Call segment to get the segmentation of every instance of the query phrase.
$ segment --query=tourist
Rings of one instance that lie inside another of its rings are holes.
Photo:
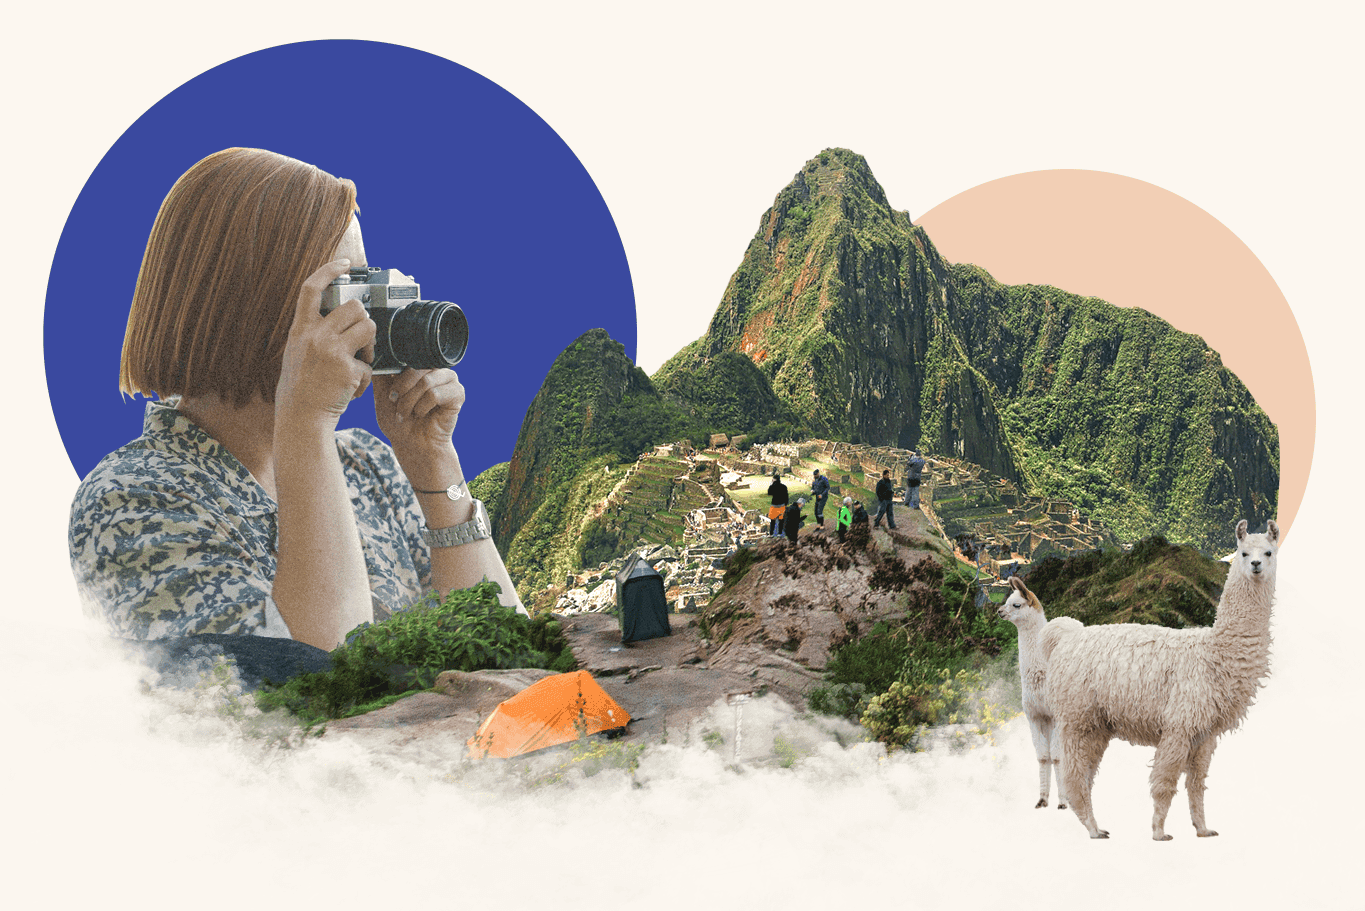
[[[885,514],[889,528],[896,529],[893,512],[894,488],[890,478],[889,468],[882,471],[882,478],[876,485],[876,495],[878,499],[878,510],[872,524],[872,528],[879,528],[882,518]]]
[[[787,538],[793,546],[797,543],[799,529],[805,518],[800,511],[805,502],[805,498],[798,498],[796,502],[787,507],[783,521],[783,527]]]
[[[851,505],[853,499],[849,496],[845,496],[839,509],[836,518],[838,539],[842,542],[845,538],[847,531],[852,524],[853,516]]]
[[[811,489],[814,500],[814,518],[817,526],[823,527],[824,515],[824,508],[829,495],[830,486],[827,477],[823,476],[819,469],[815,469]]]
[[[920,509],[920,488],[922,480],[922,473],[926,463],[917,450],[913,450],[907,464],[907,483],[905,505],[916,510]]]
[[[775,469],[773,473],[773,480],[768,489],[768,494],[771,498],[771,504],[769,512],[771,522],[770,537],[780,537],[782,533],[782,523],[788,500],[788,488],[781,480],[779,471]]]

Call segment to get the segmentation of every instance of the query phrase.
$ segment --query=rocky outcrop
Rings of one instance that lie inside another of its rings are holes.
[[[795,547],[783,539],[760,545],[745,557],[752,565],[721,591],[701,613],[700,619],[711,646],[708,658],[711,668],[738,670],[763,680],[781,692],[804,696],[821,682],[821,675],[835,647],[866,634],[879,621],[905,617],[908,602],[933,601],[941,573],[904,572],[924,559],[937,566],[943,552],[930,543],[930,531],[923,513],[908,510],[900,514],[897,531],[874,531],[864,545],[839,543],[831,528],[807,528]]]

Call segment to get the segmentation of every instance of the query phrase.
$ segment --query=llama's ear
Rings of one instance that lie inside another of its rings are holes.
[[[1244,519],[1239,521],[1236,527],[1236,540],[1240,542],[1247,536],[1248,525],[1247,521]]]
[[[1029,593],[1025,584],[1021,578],[1017,576],[1011,576],[1009,580],[1011,586],[1022,595],[1027,597]]]
[[[1280,533],[1278,526],[1274,520],[1269,520],[1267,523],[1267,535],[1271,541],[1277,543]]]

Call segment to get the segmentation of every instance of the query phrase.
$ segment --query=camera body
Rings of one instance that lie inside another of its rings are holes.
[[[419,286],[414,278],[393,269],[359,267],[338,278],[322,291],[321,310],[325,314],[351,299],[359,299],[377,326],[372,367],[374,374],[398,374],[406,367],[417,369],[437,369],[455,366],[467,351],[468,325],[462,310],[452,302],[422,300]]]

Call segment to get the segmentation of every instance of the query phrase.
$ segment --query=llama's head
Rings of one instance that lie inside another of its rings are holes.
[[[1022,628],[1045,620],[1043,609],[1040,602],[1019,577],[1013,575],[1009,580],[1011,591],[1008,598],[998,608],[999,616]]]
[[[1230,572],[1239,574],[1261,584],[1273,584],[1275,573],[1280,534],[1277,524],[1272,520],[1268,522],[1265,534],[1249,534],[1247,520],[1240,520],[1236,528],[1237,549],[1233,555]]]

